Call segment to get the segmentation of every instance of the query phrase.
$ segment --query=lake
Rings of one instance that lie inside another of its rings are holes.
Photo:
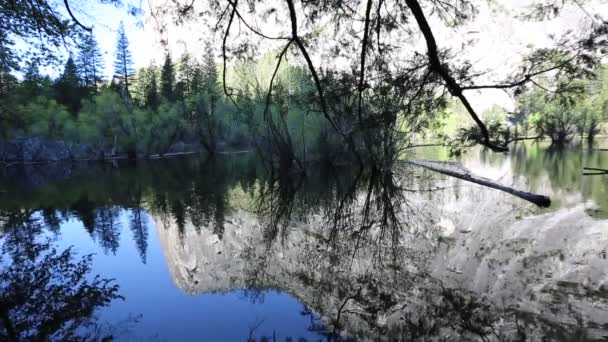
[[[359,171],[355,168],[312,165],[306,174],[273,171],[253,153],[221,155],[211,160],[195,156],[136,163],[15,165],[1,169],[0,192],[1,267],[0,337],[22,341],[42,337],[52,340],[203,341],[436,340],[604,340],[608,335],[608,175],[583,175],[583,167],[608,168],[607,152],[580,149],[554,150],[541,143],[516,144],[508,155],[473,149],[458,160],[473,173],[514,188],[551,196],[552,207],[541,208],[509,194],[399,163],[390,170]],[[450,160],[444,149],[431,147],[412,150],[409,158]]]

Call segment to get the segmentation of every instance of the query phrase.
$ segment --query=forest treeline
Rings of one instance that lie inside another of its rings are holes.
[[[87,145],[105,157],[127,155],[131,158],[189,150],[205,150],[212,153],[222,150],[264,148],[289,160],[336,160],[362,150],[371,155],[387,146],[395,152],[430,137],[438,137],[456,153],[483,140],[481,133],[459,101],[448,101],[437,93],[432,102],[417,107],[394,104],[399,94],[388,94],[368,98],[357,106],[357,95],[352,89],[353,78],[346,72],[323,70],[324,104],[341,115],[328,120],[319,106],[316,96],[317,88],[306,65],[286,62],[275,70],[276,51],[270,51],[256,60],[244,60],[226,70],[217,65],[213,47],[208,42],[202,57],[185,53],[179,57],[166,54],[161,65],[154,64],[135,70],[127,36],[121,23],[118,33],[111,79],[104,79],[104,60],[93,35],[85,36],[77,52],[69,56],[60,75],[55,80],[41,74],[39,60],[29,60],[21,71],[22,77],[18,78],[10,71],[17,68],[9,53],[4,52],[0,70],[0,92],[5,124],[0,128],[0,139],[36,138]],[[497,105],[481,114],[494,142],[500,144],[527,139],[546,139],[562,147],[577,135],[584,136],[590,146],[608,116],[608,68],[599,65],[593,78],[560,80],[568,86],[540,80],[516,94],[516,110],[509,112]],[[375,116],[389,116],[390,128]],[[272,93],[267,91],[272,81]],[[397,119],[391,119],[394,111]]]
[[[230,70],[233,96],[227,97],[223,89],[221,71],[216,63],[212,47],[209,43],[201,57],[186,53],[176,58],[167,53],[161,65],[153,63],[146,67],[135,70],[127,36],[121,23],[118,34],[111,79],[104,79],[103,57],[93,36],[87,36],[77,53],[69,56],[60,75],[54,79],[40,73],[40,64],[35,60],[28,62],[19,80],[5,68],[0,79],[3,109],[8,108],[9,116],[0,130],[0,139],[5,140],[34,137],[46,140],[57,140],[86,145],[109,156],[125,155],[138,157],[175,151],[175,147],[194,150],[203,149],[211,153],[221,150],[250,149],[271,144],[267,116],[280,117],[280,127],[274,124],[272,129],[288,132],[285,136],[298,141],[288,143],[296,149],[299,156],[326,156],[333,146],[337,152],[344,147],[328,123],[318,114],[310,114],[308,97],[314,96],[314,87],[305,68],[285,64],[281,69],[273,87],[272,105],[267,97],[266,79],[272,64],[272,52],[256,61],[246,61]]]

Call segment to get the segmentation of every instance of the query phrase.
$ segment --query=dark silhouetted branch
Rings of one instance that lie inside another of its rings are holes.
[[[252,27],[243,17],[237,9],[236,4],[232,0],[228,0],[228,1],[233,8],[234,8],[236,12],[235,12],[239,19],[249,30],[255,34],[260,36],[266,39],[273,40],[289,40],[290,38],[291,37],[273,36],[269,36],[263,33],[259,30]]]
[[[223,68],[222,79],[223,77],[223,89],[226,96],[230,98],[234,105],[238,108],[237,102],[233,99],[231,90],[229,93],[227,86],[226,80],[227,64],[227,60],[226,45],[229,34],[234,18],[237,8],[238,0],[233,1],[235,2],[230,2],[230,5],[232,5],[232,10],[229,19],[227,27],[223,37],[222,46]]]
[[[522,141],[529,140],[540,140],[544,137],[540,136],[536,136],[532,137],[519,137],[507,140],[505,143],[505,145],[507,145],[512,142]]]
[[[70,16],[75,23],[82,28],[87,31],[92,31],[92,29],[91,27],[87,27],[80,23],[78,19],[75,18],[74,14],[73,14],[69,5],[68,0],[64,0],[64,3],[67,10]]]
[[[575,59],[573,57],[557,65],[533,73],[525,74],[521,80],[509,83],[488,85],[479,85],[463,86],[461,90],[472,90],[495,89],[508,89],[518,87],[524,85],[529,82],[532,82],[536,85],[542,88],[537,82],[533,82],[533,78],[552,71],[565,67],[569,63]]]
[[[364,90],[365,78],[365,68],[367,51],[367,47],[369,35],[370,16],[372,5],[372,0],[368,0],[366,10],[364,32],[362,44],[360,66],[360,74],[358,88],[358,115],[359,123],[362,124],[362,94]]]
[[[268,113],[269,107],[270,107],[272,92],[274,81],[277,75],[280,68],[281,63],[286,53],[291,45],[293,41],[294,40],[290,40],[282,50],[278,56],[278,60],[271,78],[269,85],[269,87],[266,98],[266,103],[264,111],[264,117],[266,120]]]
[[[479,117],[463,93],[463,89],[458,83],[450,74],[446,67],[441,63],[435,38],[433,33],[421,7],[417,0],[404,0],[415,18],[427,44],[427,52],[431,69],[438,74],[444,81],[446,86],[452,95],[458,98],[464,106],[469,114],[476,123],[480,130],[483,138],[482,144],[495,151],[503,152],[508,151],[508,148],[494,144],[490,141],[490,137],[487,128],[483,122]]]

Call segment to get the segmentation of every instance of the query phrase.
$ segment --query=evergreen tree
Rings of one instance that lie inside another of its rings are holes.
[[[73,115],[77,115],[79,110],[84,93],[80,81],[80,76],[76,65],[73,58],[70,56],[65,64],[64,71],[55,84],[56,99],[58,103],[65,105]]]
[[[158,67],[154,64],[152,64],[147,68],[142,69],[140,73],[140,78],[138,79],[138,83],[140,91],[141,101],[143,106],[151,108],[154,110],[158,109],[159,104],[158,84],[157,80],[158,76]]]
[[[5,96],[9,91],[11,85],[14,85],[14,78],[11,73],[11,72],[19,69],[19,61],[15,56],[11,50],[14,42],[6,33],[0,30],[0,96]]]
[[[213,102],[217,101],[219,97],[220,93],[219,92],[217,67],[213,53],[212,45],[207,41],[203,63],[203,71],[202,69],[203,77],[204,91],[210,96]]]
[[[120,89],[123,97],[130,98],[130,91],[129,87],[135,72],[133,66],[132,57],[129,48],[129,43],[125,32],[124,25],[121,21],[118,31],[117,47],[116,47],[114,67],[114,76],[120,83]]]
[[[17,81],[11,72],[19,69],[19,61],[12,48],[14,43],[6,31],[2,30],[0,25],[0,123],[0,139],[3,139],[7,137],[12,128],[18,126],[20,119],[13,109],[14,105],[13,96],[11,96],[13,88]]]
[[[85,86],[93,90],[97,90],[97,83],[102,80],[103,66],[103,59],[96,40],[92,34],[84,37],[80,51],[77,60],[77,65],[80,71],[82,77],[82,81]]]
[[[29,101],[33,98],[42,94],[43,82],[44,79],[40,73],[38,64],[39,63],[35,60],[28,62],[25,70],[22,82],[20,86],[19,95],[24,101]]]
[[[203,73],[202,66],[195,59],[195,63],[193,65],[192,77],[191,82],[191,88],[190,90],[192,95],[200,95],[202,91],[203,87]]]
[[[220,121],[216,116],[216,108],[220,95],[218,85],[218,80],[217,69],[214,58],[211,44],[207,43],[203,60],[203,64],[201,69],[202,83],[203,87],[201,101],[197,101],[196,111],[197,113],[197,129],[201,143],[210,153],[214,153],[217,147],[217,137],[221,134],[220,129]]]
[[[193,95],[193,83],[196,70],[198,66],[196,59],[192,59],[188,53],[184,53],[180,59],[178,73],[178,86],[180,83],[183,90],[183,97],[187,97]]]
[[[174,101],[175,97],[174,94],[175,80],[176,82],[175,72],[170,53],[165,54],[165,60],[161,70],[160,81],[160,91],[162,97],[169,101]]]

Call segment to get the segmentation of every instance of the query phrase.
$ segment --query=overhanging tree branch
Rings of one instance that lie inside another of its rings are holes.
[[[329,122],[334,130],[346,138],[346,135],[336,124],[329,114],[322,86],[318,75],[310,57],[302,41],[298,35],[297,23],[297,19],[294,5],[292,0],[287,0],[289,10],[292,32],[292,38],[298,47],[304,58],[307,64],[307,66],[312,76],[316,87],[320,102],[322,111],[325,117]]]
[[[274,81],[277,75],[280,68],[280,66],[285,54],[286,54],[293,41],[294,40],[290,40],[282,50],[278,56],[278,60],[271,78],[269,85],[269,87],[266,98],[266,103],[264,111],[264,117],[266,120],[268,113],[268,112],[270,105]]]
[[[263,33],[259,30],[252,27],[243,17],[238,10],[236,6],[236,1],[234,4],[232,0],[227,0],[234,9],[237,16],[242,23],[253,33],[266,39],[273,40],[290,40],[290,37],[276,36],[269,36]]]
[[[452,95],[458,98],[464,106],[469,114],[476,123],[480,130],[483,138],[482,144],[495,151],[503,152],[508,151],[507,147],[497,145],[491,142],[487,128],[483,122],[472,107],[470,103],[463,93],[463,89],[458,83],[450,74],[447,68],[441,63],[435,38],[427,20],[421,7],[417,0],[404,0],[413,15],[425,39],[427,47],[427,52],[430,65],[430,69],[437,73],[444,81],[446,86]]]
[[[370,16],[372,5],[372,0],[368,0],[367,2],[365,18],[364,33],[363,37],[361,53],[360,74],[358,88],[358,115],[359,123],[362,124],[362,94],[364,90],[365,74],[365,67],[367,51],[367,45],[369,36]]]
[[[574,56],[566,61],[557,65],[532,73],[529,73],[523,76],[521,80],[509,83],[488,85],[479,85],[463,86],[461,90],[472,90],[495,89],[508,89],[513,88],[524,85],[529,82],[535,83],[536,84],[533,80],[534,77],[556,70],[560,69],[566,66],[576,58]]]
[[[357,151],[351,133],[347,134],[340,129],[337,124],[332,118],[329,113],[322,85],[319,77],[304,44],[298,34],[297,20],[295,8],[292,0],[286,0],[288,6],[292,31],[292,39],[296,44],[305,59],[307,66],[312,75],[319,98],[319,101],[321,105],[321,110],[325,118],[336,132],[342,136],[349,146],[351,150],[355,155],[358,160],[360,165],[364,165],[362,159]]]
[[[70,16],[75,23],[82,28],[87,31],[91,32],[93,28],[85,26],[77,19],[75,17],[70,8],[68,0],[64,0],[64,3],[67,10]]]
[[[232,6],[232,10],[229,19],[223,38],[222,43],[223,70],[222,74],[223,82],[223,89],[226,96],[230,98],[232,102],[237,105],[232,96],[232,92],[228,91],[226,80],[227,66],[227,60],[226,45],[227,41],[237,8],[238,0],[236,0],[233,2],[229,1],[229,6]]]

